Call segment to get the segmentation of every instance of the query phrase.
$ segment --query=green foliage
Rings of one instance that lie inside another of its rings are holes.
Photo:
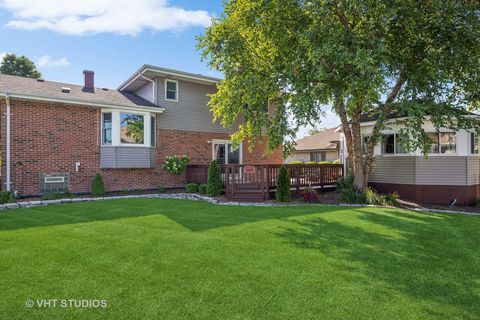
[[[399,196],[397,192],[386,194],[380,194],[378,193],[374,190],[370,188],[365,188],[364,193],[365,200],[367,204],[380,205],[385,205],[394,206],[398,205],[398,200]]]
[[[400,203],[398,201],[399,197],[399,194],[396,192],[392,192],[394,193],[389,193],[384,195],[385,204],[391,206],[396,206]]]
[[[332,164],[340,164],[340,159],[337,159],[333,161]]]
[[[332,162],[330,161],[322,161],[318,162],[318,164],[332,164]]]
[[[67,190],[63,193],[63,197],[66,198],[72,198],[75,196],[68,190]]]
[[[279,173],[277,177],[276,186],[276,200],[280,202],[286,202],[290,201],[291,197],[290,185],[291,187],[290,179],[288,171],[285,166],[282,165],[279,170]]]
[[[318,163],[314,161],[308,161],[303,164],[309,165],[313,165]]]
[[[199,191],[199,185],[195,183],[188,183],[190,184],[186,184],[186,192],[189,193],[198,193]]]
[[[0,192],[0,204],[13,203],[16,201],[15,198],[14,193],[10,191],[4,191]]]
[[[208,171],[207,190],[207,194],[210,196],[217,196],[221,195],[222,186],[221,175],[221,171],[219,165],[218,165],[216,160],[213,160],[210,165]]]
[[[364,195],[355,188],[353,181],[353,174],[349,173],[345,176],[337,180],[337,192],[339,192],[341,200],[346,203],[365,203],[365,199]]]
[[[166,191],[165,187],[161,186],[158,186],[157,191],[157,193],[165,193]]]
[[[200,184],[199,187],[199,193],[203,195],[206,194],[207,194],[207,184]]]
[[[162,168],[168,172],[175,175],[179,175],[183,173],[185,170],[190,161],[189,157],[185,155],[181,156],[173,155],[175,156],[167,156],[162,164]]]
[[[288,163],[294,165],[303,164],[303,161],[295,160],[293,160]]]
[[[6,54],[0,64],[0,73],[10,75],[20,76],[25,77],[32,78],[36,79],[41,78],[41,75],[33,61],[24,56],[17,56],[14,54]]]
[[[50,193],[46,193],[41,196],[41,200],[45,200],[43,201],[50,200],[55,200],[60,199],[62,198],[62,194],[58,192],[48,192]]]
[[[101,174],[99,173],[97,173],[94,177],[92,184],[92,190],[91,192],[92,196],[101,196],[105,195],[105,190],[103,178]]]

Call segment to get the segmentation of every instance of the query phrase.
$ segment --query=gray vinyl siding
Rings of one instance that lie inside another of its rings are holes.
[[[208,105],[209,98],[208,95],[214,93],[217,88],[213,85],[206,85],[178,80],[178,102],[165,101],[165,78],[156,77],[157,87],[157,102],[161,107],[165,107],[165,111],[159,117],[159,128],[163,129],[189,131],[208,132],[231,133],[235,132],[238,127],[230,128],[225,128],[218,123],[212,123],[213,118]]]
[[[416,184],[421,185],[467,185],[467,157],[463,156],[432,156],[426,159],[423,157],[416,157]]]
[[[153,86],[151,82],[147,83],[134,92],[135,94],[148,101],[154,103],[154,99]]]
[[[382,157],[377,157],[375,158],[373,167],[369,177],[369,182],[384,183],[413,184],[415,184],[415,157],[401,156],[403,157],[386,156]]]
[[[369,177],[369,182],[380,183],[403,184],[430,185],[473,185],[480,184],[480,158],[472,156],[431,156],[427,158],[420,156],[390,156],[386,157],[377,157],[374,161],[374,166]]]
[[[145,147],[112,146],[102,146],[100,154],[100,168],[151,168],[155,167],[155,148]]]

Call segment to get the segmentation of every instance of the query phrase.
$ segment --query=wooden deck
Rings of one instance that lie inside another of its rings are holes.
[[[258,165],[220,165],[222,180],[222,188],[225,194],[228,199],[246,201],[260,201],[267,200],[274,197],[278,172],[281,165],[273,164],[260,164]],[[324,164],[306,165],[302,164],[300,165],[285,165],[289,173],[291,180],[291,191],[294,196],[300,196],[301,190],[311,187],[321,191],[335,188],[337,180],[343,176],[343,165],[339,164]],[[196,183],[201,184],[207,182],[208,170],[208,165],[188,165],[186,174],[188,183]]]

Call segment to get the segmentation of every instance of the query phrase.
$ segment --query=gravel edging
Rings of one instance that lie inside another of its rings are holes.
[[[83,202],[87,202],[105,200],[128,199],[135,198],[146,198],[169,199],[203,201],[214,204],[221,205],[244,206],[267,207],[318,205],[329,206],[352,207],[372,207],[377,208],[400,209],[421,212],[423,212],[457,214],[476,216],[480,216],[480,213],[450,210],[433,209],[421,207],[422,208],[405,208],[401,207],[385,206],[358,204],[350,204],[342,203],[337,205],[335,204],[319,204],[293,203],[251,202],[238,202],[232,201],[224,202],[214,198],[197,194],[183,193],[176,194],[155,194],[133,195],[117,196],[99,197],[69,198],[53,200],[40,200],[11,203],[0,205],[0,210],[20,208],[29,208],[39,206],[44,206],[57,204]]]

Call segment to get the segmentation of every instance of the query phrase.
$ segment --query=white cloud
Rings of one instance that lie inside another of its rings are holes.
[[[123,35],[135,35],[146,29],[157,31],[175,31],[184,29],[191,26],[207,26],[212,22],[208,12],[201,10],[186,10],[169,5],[166,0],[65,0],[61,1],[55,0],[0,0],[0,6],[13,13],[13,18],[7,22],[6,27],[28,30],[46,29],[69,35],[85,35],[101,33],[113,33]]]
[[[63,57],[58,59],[52,59],[50,55],[44,55],[37,60],[36,64],[40,67],[47,67],[45,68],[54,67],[58,67],[71,65],[67,58]]]
[[[7,52],[0,52],[0,61],[2,61],[4,57],[8,54],[10,53]]]

